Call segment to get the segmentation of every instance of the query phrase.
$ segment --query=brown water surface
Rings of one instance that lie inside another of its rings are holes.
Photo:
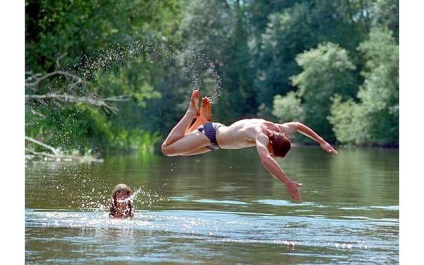
[[[339,156],[332,156],[315,147],[294,147],[287,157],[278,163],[293,180],[304,183],[301,192],[303,199],[301,203],[290,200],[284,186],[271,176],[262,166],[254,149],[233,151],[221,150],[199,156],[172,158],[156,155],[141,156],[123,155],[107,157],[104,163],[83,164],[71,162],[27,162],[26,167],[25,196],[25,259],[28,264],[101,264],[165,263],[244,264],[326,264],[337,263],[374,264],[393,264],[399,262],[399,155],[397,149],[340,149]],[[109,220],[107,201],[114,186],[123,182],[132,187],[135,192],[135,218],[131,220]]]

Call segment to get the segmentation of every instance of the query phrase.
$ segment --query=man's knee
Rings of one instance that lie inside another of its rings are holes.
[[[166,145],[162,144],[161,146],[161,150],[164,155],[169,156],[168,151],[168,149]]]
[[[169,145],[166,145],[162,144],[161,149],[162,153],[166,156],[174,156],[177,155],[173,153],[172,150]]]

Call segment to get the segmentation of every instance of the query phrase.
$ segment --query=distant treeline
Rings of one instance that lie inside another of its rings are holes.
[[[69,153],[78,153],[133,150],[152,152],[182,115],[192,89],[199,87],[202,95],[211,96],[215,103],[213,107],[213,119],[228,124],[241,118],[260,117],[281,122],[297,120],[305,123],[329,141],[337,144],[398,147],[399,139],[399,2],[394,0],[352,0],[348,1],[318,0],[267,1],[257,0],[217,0],[211,1],[169,0],[163,1],[141,0],[54,1],[48,0],[26,0],[25,26],[26,30],[26,136]]]

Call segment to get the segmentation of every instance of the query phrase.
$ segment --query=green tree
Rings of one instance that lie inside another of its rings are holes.
[[[301,121],[301,122],[305,120],[305,112],[302,105],[301,98],[293,91],[289,91],[285,96],[277,95],[274,97],[273,108],[272,114],[278,118],[278,122],[282,123],[286,122],[295,121]]]
[[[298,74],[302,70],[296,62],[295,59],[298,54],[315,47],[321,43],[329,42],[336,43],[347,50],[350,54],[352,62],[356,62],[358,57],[355,48],[367,33],[363,29],[361,8],[364,8],[352,1],[339,1],[322,0],[318,1],[297,1],[282,10],[276,10],[268,15],[268,19],[267,26],[264,30],[261,38],[255,46],[258,47],[254,57],[256,62],[255,67],[257,71],[255,82],[257,90],[259,101],[267,106],[271,105],[274,96],[278,94],[283,95],[289,91],[295,90],[290,81],[291,76]]]
[[[184,15],[184,19],[180,29],[186,44],[190,47],[195,47],[198,52],[211,60],[220,78],[219,82],[212,80],[216,85],[209,88],[204,85],[202,95],[212,95],[216,93],[214,90],[222,91],[218,104],[214,109],[214,116],[224,122],[232,121],[236,117],[254,114],[258,105],[255,94],[251,85],[253,83],[254,73],[250,64],[250,54],[248,44],[248,39],[249,35],[247,30],[246,5],[243,1],[188,1]]]
[[[340,95],[335,95],[332,99],[333,102],[330,109],[331,115],[329,118],[330,123],[333,125],[333,130],[338,142],[345,144],[361,145],[362,144],[369,141],[370,138],[367,129],[370,125],[370,121],[366,115],[365,110],[351,98],[344,101]]]
[[[96,1],[75,0],[70,1],[26,0],[26,52],[26,133],[39,140],[52,141],[47,143],[63,145],[64,150],[78,149],[82,150],[110,148],[132,149],[143,142],[154,142],[167,134],[185,109],[191,89],[200,87],[203,95],[211,96],[216,103],[213,107],[214,118],[226,123],[245,117],[259,116],[285,121],[293,119],[303,120],[330,140],[334,140],[333,130],[341,142],[364,143],[392,143],[397,134],[396,119],[398,112],[396,93],[398,85],[393,47],[398,43],[399,6],[397,0],[355,0],[351,1],[309,0],[270,1],[250,0],[195,1],[185,0],[154,1],[150,0]],[[390,40],[375,33],[369,35],[371,27],[386,28],[393,33]],[[71,134],[69,140],[58,141],[47,135],[62,134],[65,121]],[[353,131],[358,135],[357,139],[348,132],[349,122],[358,123]],[[331,115],[333,123],[326,122],[330,112],[331,97],[335,97]],[[349,108],[355,118],[348,122]],[[130,100],[121,103],[121,95]],[[370,119],[358,125],[364,116]],[[77,142],[88,146],[76,148]]]
[[[68,59],[74,63],[84,56],[89,57],[113,43],[120,43],[130,40],[148,37],[150,33],[155,34],[159,32],[163,36],[170,36],[175,29],[180,18],[179,7],[179,1],[158,1],[140,0],[132,1],[128,0],[118,1],[105,0],[91,1],[80,0],[68,1],[34,0],[25,0],[26,9],[25,20],[26,32],[26,68],[37,72],[44,73],[53,71],[58,57],[66,53]]]
[[[92,1],[76,0],[71,1],[26,0],[26,96],[26,134],[48,144],[56,145],[68,152],[77,149],[83,151],[89,149],[103,150],[117,147],[130,146],[142,138],[157,142],[157,137],[136,136],[137,132],[155,134],[151,127],[147,127],[148,118],[138,114],[146,105],[146,101],[159,96],[157,86],[162,81],[161,73],[165,72],[163,54],[157,54],[155,48],[171,39],[178,40],[176,28],[180,18],[179,1],[151,1],[147,0],[127,1],[110,1],[106,0]],[[134,100],[122,104],[111,102],[123,95]],[[128,146],[116,141],[128,142]],[[57,140],[47,135],[56,135]],[[104,112],[96,108],[101,105]],[[127,135],[129,139],[124,139],[122,135]],[[61,140],[65,134],[68,139]]]
[[[386,28],[391,31],[396,42],[400,41],[399,40],[399,0],[375,0],[371,2],[370,12],[373,19],[372,27],[373,26],[375,27]]]
[[[330,113],[331,97],[337,93],[344,96],[355,95],[357,91],[357,86],[353,71],[355,67],[349,58],[347,51],[336,44],[330,43],[319,44],[316,49],[312,49],[299,54],[296,58],[297,63],[302,67],[303,71],[299,74],[292,77],[293,85],[299,88],[297,92],[298,96],[302,99],[302,107],[305,117],[304,121],[322,135],[326,139],[335,140],[333,135],[332,128],[327,119]]]
[[[369,35],[369,38],[360,44],[358,48],[366,62],[366,66],[362,74],[365,78],[364,82],[361,86],[357,95],[360,102],[356,103],[351,100],[343,102],[340,98],[336,97],[332,106],[330,122],[333,124],[335,133],[340,142],[367,145],[375,144],[387,146],[398,146],[399,120],[399,47],[391,32],[387,29],[373,28]],[[362,132],[357,135],[354,134],[360,130]]]

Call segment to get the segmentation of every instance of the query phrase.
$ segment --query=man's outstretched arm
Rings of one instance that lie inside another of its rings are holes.
[[[298,187],[301,187],[302,184],[293,181],[286,175],[277,162],[271,155],[268,150],[267,146],[269,142],[268,137],[263,133],[259,133],[256,139],[256,148],[260,159],[263,166],[275,177],[283,183],[286,187],[287,191],[291,197],[295,200],[299,201],[301,200],[301,196],[298,190]]]
[[[302,134],[306,136],[320,144],[321,148],[327,152],[333,154],[338,154],[337,150],[334,148],[328,143],[320,136],[310,128],[302,123],[298,122],[289,122],[282,125],[287,127],[290,132],[297,131]]]

